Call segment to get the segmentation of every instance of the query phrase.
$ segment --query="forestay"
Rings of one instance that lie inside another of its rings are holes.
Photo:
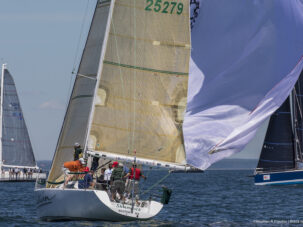
[[[36,167],[36,164],[31,143],[19,100],[17,93],[16,87],[13,79],[10,73],[7,69],[4,69],[3,82],[2,92],[3,96],[2,113],[3,113],[2,122],[2,160],[4,166]]]
[[[100,58],[102,43],[103,43],[108,16],[109,11],[110,1],[98,1],[94,14],[86,43],[81,60],[71,96],[58,142],[49,177],[49,181],[53,181],[61,175],[61,168],[64,162],[73,159],[73,146],[76,141],[85,145],[85,138],[87,131],[88,120],[92,104]]]
[[[99,152],[104,152],[118,157],[134,157],[134,149],[138,159],[159,162],[185,164],[185,156],[182,131],[183,116],[186,108],[186,103],[190,50],[189,0],[181,0],[169,2],[138,0],[112,0],[113,8],[107,44],[101,65],[100,76],[95,98],[91,126],[89,133],[88,149]]]
[[[205,169],[213,163],[242,150],[253,137],[260,124],[282,104],[289,94],[303,67],[303,61],[301,57],[303,53],[303,1],[266,0],[244,1],[232,0],[226,1],[213,0],[209,1],[200,1],[200,9],[192,30],[192,56],[187,111],[184,122],[184,136],[186,151],[186,155],[188,163],[198,168]]]

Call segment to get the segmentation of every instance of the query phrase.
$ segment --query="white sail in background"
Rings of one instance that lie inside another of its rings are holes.
[[[212,0],[210,1],[200,1],[200,9],[199,14],[195,21],[192,31],[192,56],[187,111],[184,123],[184,134],[187,163],[199,168],[205,169],[215,162],[242,150],[253,137],[260,124],[280,106],[289,94],[303,67],[302,57],[303,53],[303,1],[266,0],[248,1],[228,0],[230,1]]]
[[[7,68],[3,68],[3,80],[1,90],[1,94],[3,94],[2,103],[2,114],[1,118],[2,122],[1,147],[2,166],[7,167],[36,167],[36,162],[35,160],[31,143],[26,125],[19,100],[15,84],[13,78]]]

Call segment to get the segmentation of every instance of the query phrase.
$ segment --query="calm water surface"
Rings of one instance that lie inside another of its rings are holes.
[[[143,222],[115,223],[106,222],[80,221],[58,222],[44,222],[39,220],[36,215],[36,209],[33,188],[34,190],[34,183],[0,183],[1,190],[0,195],[0,226],[120,226],[124,225],[129,226],[303,226],[303,186],[254,186],[253,182],[253,178],[247,176],[252,174],[252,171],[244,170],[211,170],[204,173],[180,173],[172,174],[162,183],[173,190],[170,204],[166,205],[158,216],[151,220]],[[143,190],[149,188],[156,180],[161,178],[168,173],[164,171],[156,171],[146,172],[148,179],[143,186]],[[160,194],[160,186],[152,190],[154,195]]]

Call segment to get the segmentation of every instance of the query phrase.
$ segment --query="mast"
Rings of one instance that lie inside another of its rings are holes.
[[[294,138],[293,137],[294,143],[294,156],[295,168],[299,167],[298,166],[298,162],[300,162],[302,161],[301,156],[299,153],[298,144],[299,142],[297,132],[298,125],[297,112],[297,107],[296,105],[297,101],[296,96],[296,92],[295,87],[292,91],[291,96],[291,105],[292,109],[291,116],[293,130],[293,134]]]
[[[3,161],[2,160],[2,127],[3,111],[3,89],[4,91],[3,86],[4,75],[4,71],[6,68],[6,64],[3,64],[2,66],[1,83],[1,90],[0,107],[0,170],[2,170]]]

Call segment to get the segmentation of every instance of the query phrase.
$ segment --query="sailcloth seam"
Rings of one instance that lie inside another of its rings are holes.
[[[167,74],[172,74],[188,76],[188,73],[179,72],[175,72],[162,70],[155,69],[142,67],[129,65],[125,64],[117,63],[109,61],[104,61],[105,64],[108,64],[122,67],[135,69],[147,71],[156,72]]]

